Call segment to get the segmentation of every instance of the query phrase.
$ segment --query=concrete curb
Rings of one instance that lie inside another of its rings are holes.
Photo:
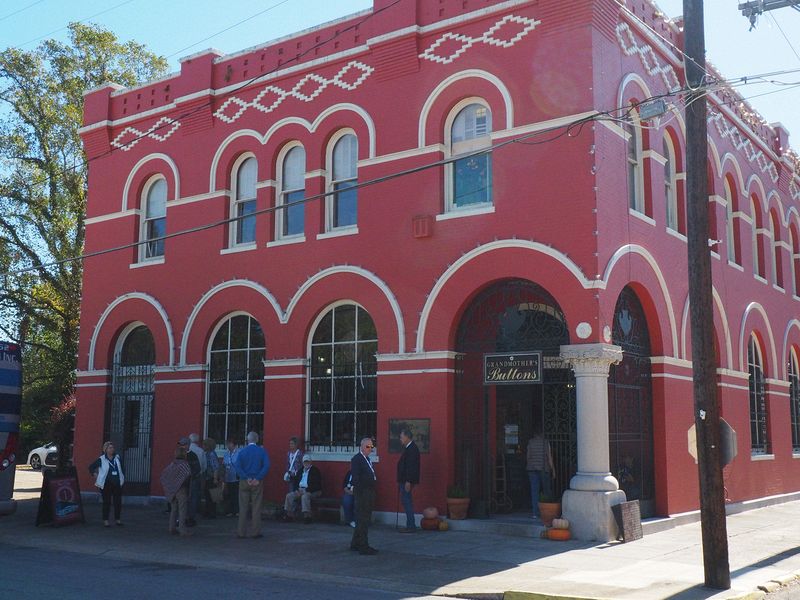
[[[503,597],[503,600],[608,600],[603,598],[590,596],[570,596],[533,592],[526,592],[506,591]]]

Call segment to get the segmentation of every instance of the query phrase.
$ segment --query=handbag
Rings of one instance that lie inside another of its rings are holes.
[[[212,501],[216,504],[222,502],[223,498],[223,485],[217,485],[209,489],[209,494]]]

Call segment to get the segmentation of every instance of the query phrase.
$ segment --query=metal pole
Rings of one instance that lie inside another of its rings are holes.
[[[703,6],[703,0],[683,0],[685,67],[686,83],[690,90],[686,106],[687,206],[688,267],[695,418],[699,472],[701,518],[705,585],[716,589],[730,589],[730,578],[724,494],[720,449],[719,413],[713,340],[712,280],[709,241],[707,161],[707,105],[702,87],[705,73],[705,52]]]

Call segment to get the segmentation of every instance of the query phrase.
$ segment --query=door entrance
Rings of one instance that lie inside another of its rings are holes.
[[[569,344],[569,333],[564,317],[554,299],[540,286],[528,281],[512,280],[499,283],[481,292],[470,305],[461,320],[458,333],[455,387],[456,463],[455,483],[467,489],[471,499],[471,517],[484,517],[494,512],[530,509],[532,502],[526,469],[526,447],[535,427],[541,424],[545,438],[550,444],[556,470],[552,487],[554,494],[561,495],[577,468],[577,455],[574,378],[571,369],[559,359],[560,345]],[[542,355],[542,382],[537,384],[483,385],[483,358],[485,353],[541,351]]]
[[[126,493],[132,495],[150,495],[150,476],[153,416],[155,356],[152,334],[146,326],[137,326],[128,333],[123,342],[112,371],[112,389],[106,405],[106,432],[105,439],[113,442],[121,458]]]
[[[627,287],[620,294],[615,311],[613,330],[613,343],[623,348],[623,359],[621,363],[611,366],[609,373],[609,432],[611,472],[617,479],[628,500],[639,499],[642,518],[655,515],[655,498],[653,440],[652,391],[650,357],[650,341],[645,314],[634,291]]]

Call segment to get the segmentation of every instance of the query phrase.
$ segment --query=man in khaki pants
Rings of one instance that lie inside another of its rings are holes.
[[[267,474],[270,466],[268,454],[262,447],[257,445],[259,438],[257,433],[251,431],[247,436],[247,446],[238,453],[234,465],[239,476],[239,501],[240,505],[237,537],[242,538],[246,537],[261,538],[261,512],[263,500],[263,480]],[[250,512],[249,521],[248,525],[248,512]]]

